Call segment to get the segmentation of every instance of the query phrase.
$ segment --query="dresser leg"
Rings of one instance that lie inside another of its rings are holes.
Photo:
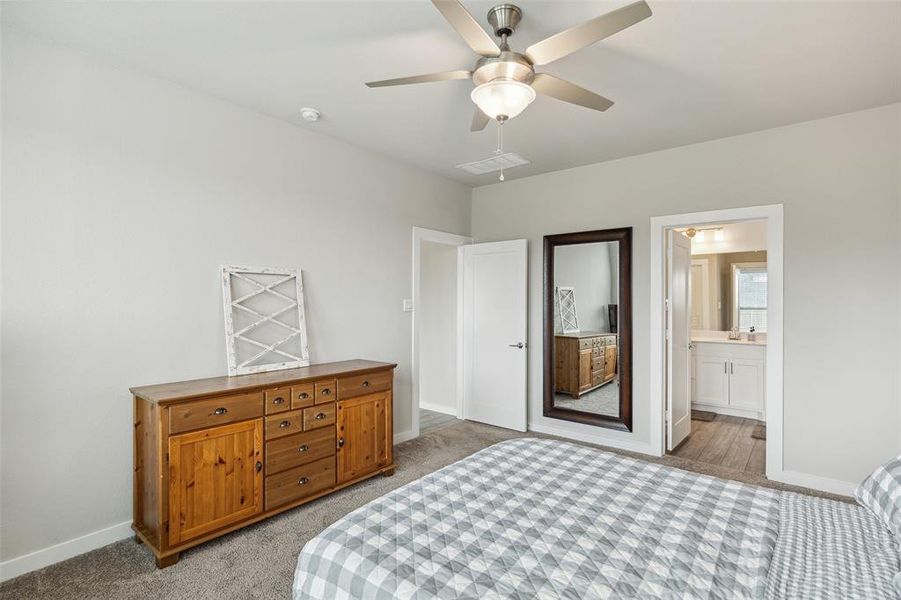
[[[171,555],[156,558],[156,564],[157,568],[162,569],[171,566],[175,564],[179,561],[180,553],[176,553]]]
[[[393,476],[395,473],[395,467],[391,467],[390,469],[383,471],[383,476],[388,477]]]
[[[135,535],[133,538],[136,543],[140,545],[143,545],[143,542],[139,535]]]

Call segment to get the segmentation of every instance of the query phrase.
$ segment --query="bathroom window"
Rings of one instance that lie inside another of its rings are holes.
[[[765,263],[746,263],[733,265],[733,323],[740,331],[747,332],[752,327],[758,332],[767,332],[767,271]]]

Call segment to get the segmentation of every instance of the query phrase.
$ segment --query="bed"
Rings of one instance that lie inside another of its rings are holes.
[[[891,580],[901,567],[895,538],[871,513],[858,506],[709,477],[561,441],[525,438],[499,443],[400,488],[348,514],[305,545],[298,559],[293,588],[294,600],[320,599],[595,598],[897,598]]]

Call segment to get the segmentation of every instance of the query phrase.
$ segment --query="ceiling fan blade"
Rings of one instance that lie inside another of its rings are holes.
[[[466,70],[460,70],[456,71],[450,71],[414,76],[384,80],[372,82],[367,82],[365,85],[371,88],[376,87],[395,86],[422,83],[456,80],[469,79],[471,76],[471,72]]]
[[[471,132],[476,132],[484,130],[491,118],[483,112],[477,105],[474,109],[474,112],[471,127]]]
[[[544,65],[559,59],[612,35],[652,15],[650,8],[644,0],[639,1],[597,17],[579,25],[549,37],[528,47],[525,53],[534,65]]]
[[[431,0],[434,5],[449,23],[475,52],[485,57],[494,57],[500,55],[500,49],[497,44],[479,24],[458,0]]]
[[[575,104],[595,110],[605,111],[615,103],[610,100],[567,81],[544,73],[536,74],[531,85],[536,92],[570,103]]]

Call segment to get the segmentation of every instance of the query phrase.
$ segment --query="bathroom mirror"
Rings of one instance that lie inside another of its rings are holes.
[[[632,426],[631,351],[632,341],[631,296],[631,228],[614,229],[550,235],[544,237],[544,416],[629,431]]]

